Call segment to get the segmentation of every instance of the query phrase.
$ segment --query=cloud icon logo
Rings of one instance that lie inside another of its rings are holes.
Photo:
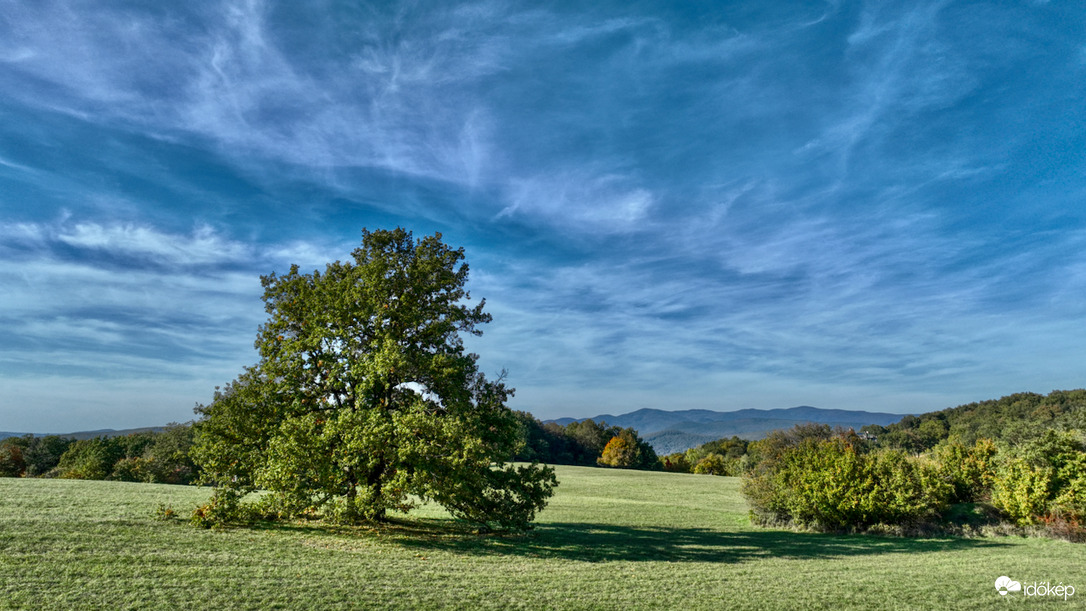
[[[1014,581],[1006,576],[1000,576],[995,582],[995,586],[1001,596],[1005,596],[1008,592],[1021,590],[1021,586],[1020,582]]]

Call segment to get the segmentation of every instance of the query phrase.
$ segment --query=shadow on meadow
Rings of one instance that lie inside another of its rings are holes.
[[[918,539],[864,535],[836,535],[775,530],[741,531],[723,531],[699,528],[670,528],[638,527],[583,523],[541,523],[529,534],[514,536],[479,535],[450,520],[403,520],[364,530],[327,528],[322,526],[283,525],[276,527],[322,538],[332,537],[344,542],[345,536],[370,536],[418,553],[446,552],[469,555],[507,555],[538,558],[552,558],[590,562],[621,561],[708,562],[733,563],[776,558],[789,559],[813,559],[864,555],[905,554],[962,550],[985,547],[1001,547],[1008,544],[986,539],[944,538]]]

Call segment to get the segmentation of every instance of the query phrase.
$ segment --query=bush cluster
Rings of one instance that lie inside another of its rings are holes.
[[[736,436],[706,443],[698,447],[670,454],[661,458],[663,469],[672,472],[727,476],[737,476],[749,470],[750,461],[747,455],[749,442]]]
[[[651,446],[641,438],[636,430],[614,426],[588,419],[561,425],[553,422],[543,423],[529,413],[515,412],[522,430],[522,442],[515,456],[517,461],[580,466],[602,466],[648,470],[657,470],[661,468],[660,460]]]
[[[1086,540],[1086,438],[1079,432],[1050,430],[1035,439],[1009,451],[996,472],[991,493],[993,504],[1019,525],[1045,525],[1055,534],[1074,540]]]
[[[1016,446],[979,437],[969,446],[956,436],[942,441],[924,454],[914,454],[895,447],[880,447],[854,434],[820,425],[805,425],[750,443],[747,458],[751,465],[740,488],[750,503],[752,520],[760,525],[783,524],[828,531],[861,531],[873,528],[910,531],[940,529],[960,529],[978,516],[1006,520],[1018,527],[1037,527],[1056,537],[1086,542],[1086,438],[1077,431],[1049,430]]]
[[[914,459],[897,450],[867,451],[856,436],[841,433],[827,438],[806,438],[761,462],[752,474],[744,480],[742,490],[752,505],[752,518],[758,523],[790,523],[822,530],[861,530],[878,524],[913,525],[933,520],[948,507],[953,487],[942,478],[936,465]]]
[[[191,484],[198,474],[189,454],[192,444],[192,426],[172,423],[159,433],[150,432],[114,437],[100,437],[78,440],[55,436],[35,437],[31,435],[0,440],[0,477],[53,477],[57,478],[132,481],[155,483]]]

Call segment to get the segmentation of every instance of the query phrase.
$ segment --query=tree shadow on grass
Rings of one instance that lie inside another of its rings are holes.
[[[491,536],[474,534],[466,526],[451,520],[402,520],[370,528],[285,525],[277,527],[318,536],[342,537],[349,534],[375,536],[384,541],[421,553],[440,551],[469,555],[505,555],[546,559],[551,558],[589,562],[628,561],[701,562],[734,563],[770,559],[808,559],[891,554],[911,554],[1002,547],[1009,544],[991,540],[948,537],[919,539],[865,535],[840,535],[796,532],[783,530],[753,530],[725,531],[701,528],[639,527],[583,523],[541,523],[529,534],[514,536]]]

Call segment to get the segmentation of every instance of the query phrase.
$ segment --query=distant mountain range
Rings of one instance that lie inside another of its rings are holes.
[[[800,423],[823,423],[835,426],[858,429],[867,424],[889,425],[900,420],[904,415],[898,414],[815,408],[808,405],[784,409],[748,409],[726,412],[699,409],[672,411],[647,408],[620,415],[605,414],[593,417],[594,421],[636,430],[661,455],[685,450],[707,442],[736,435],[749,440],[762,438],[773,430],[786,429]],[[117,430],[107,429],[60,434],[59,436],[75,439],[88,439],[101,436],[112,437],[151,431],[158,432],[166,428],[160,426]],[[546,421],[564,425],[587,418],[560,418]],[[26,433],[0,431],[0,439],[13,436],[22,436]]]
[[[899,414],[815,408],[807,405],[783,409],[746,409],[728,412],[696,409],[692,410],[668,411],[647,408],[620,415],[603,414],[592,418],[596,422],[604,421],[609,425],[634,428],[661,455],[685,450],[707,442],[735,435],[750,440],[762,438],[773,430],[786,429],[800,423],[817,423],[856,429],[869,424],[888,425],[900,420],[905,415]],[[547,421],[564,425],[587,418],[560,418]]]
[[[98,437],[114,437],[146,432],[160,432],[166,428],[163,426],[117,430],[113,429],[103,429],[91,431],[83,431],[70,433],[58,434],[53,433],[47,434],[14,432],[0,431],[0,439],[11,437],[20,437],[29,434],[39,437],[51,435],[79,440],[80,439],[90,439]]]

